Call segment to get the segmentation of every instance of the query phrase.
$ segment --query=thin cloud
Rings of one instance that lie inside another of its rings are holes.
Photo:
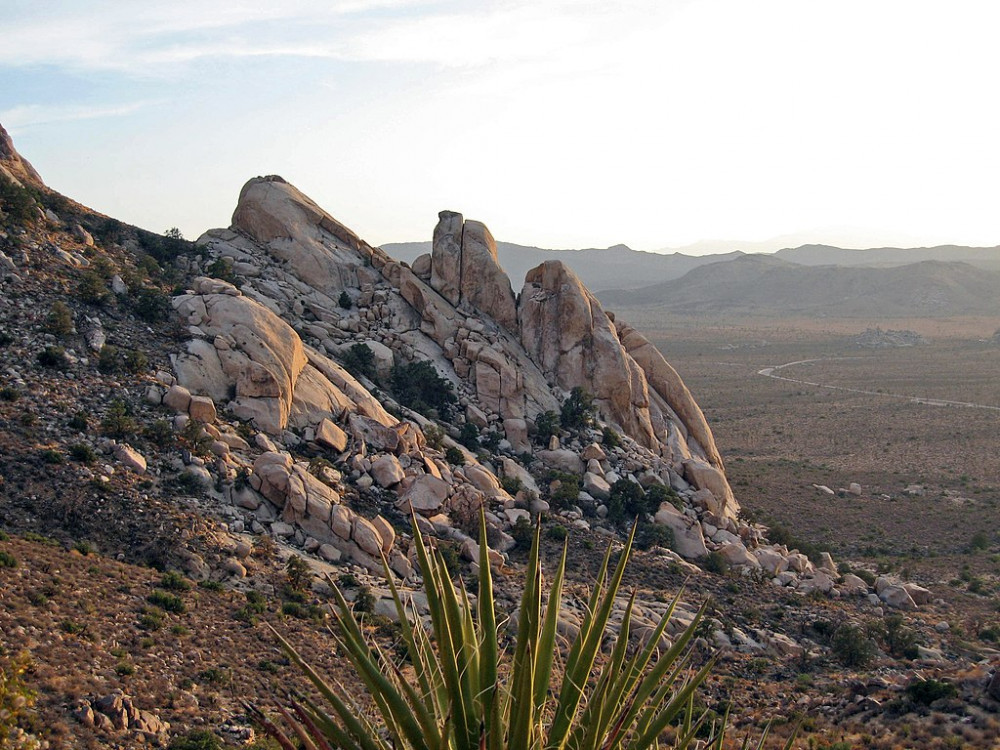
[[[88,106],[84,105],[66,106],[32,105],[21,105],[0,111],[0,120],[11,134],[16,136],[18,132],[32,126],[54,123],[124,116],[131,114],[153,103],[148,101],[112,106]]]

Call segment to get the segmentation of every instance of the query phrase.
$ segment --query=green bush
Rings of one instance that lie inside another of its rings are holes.
[[[21,392],[17,387],[11,386],[5,386],[0,389],[0,400],[11,402],[17,401],[22,396]]]
[[[137,374],[145,371],[148,367],[148,358],[144,352],[137,350],[128,350],[124,356],[122,364],[126,372],[133,374]]]
[[[635,534],[635,545],[638,549],[647,550],[653,547],[659,547],[672,550],[675,542],[673,531],[670,527],[660,524],[640,523]]]
[[[440,451],[443,446],[446,433],[440,425],[432,424],[428,424],[423,430],[427,446],[432,449]]]
[[[163,322],[169,318],[171,310],[170,298],[157,288],[144,288],[139,290],[133,303],[133,309],[136,315],[144,321],[151,323]]]
[[[23,723],[28,719],[28,713],[35,703],[36,695],[24,681],[24,675],[29,672],[32,665],[28,654],[26,651],[13,658],[0,661],[0,748],[22,748],[28,750],[39,747],[38,743],[30,742],[30,744],[15,739],[20,735],[22,740],[28,740],[21,732]]]
[[[40,454],[44,463],[51,464],[60,464],[64,461],[63,455],[60,451],[52,449],[45,449]]]
[[[186,612],[186,606],[180,597],[157,589],[152,592],[147,598],[148,602],[168,612],[179,614]]]
[[[647,513],[655,514],[663,502],[670,502],[673,506],[679,510],[683,510],[684,506],[683,500],[672,488],[662,485],[652,485],[646,491],[644,504]]]
[[[348,293],[344,289],[340,294],[338,300],[338,304],[341,308],[346,309],[350,309],[353,305],[352,299]]]
[[[545,446],[549,443],[550,439],[554,436],[558,437],[561,433],[559,415],[555,412],[550,410],[537,415],[535,419],[536,432],[535,433],[535,438],[538,444]]]
[[[93,464],[97,459],[97,454],[88,444],[82,443],[76,443],[69,446],[70,457],[74,460],[84,464]]]
[[[101,349],[98,360],[98,368],[102,373],[109,374],[113,374],[119,371],[121,365],[118,348],[110,344],[105,344]]]
[[[562,405],[560,411],[560,423],[562,428],[568,430],[578,430],[592,425],[597,411],[593,403],[593,396],[579,386],[572,389],[570,395]]]
[[[555,541],[563,541],[569,536],[569,532],[567,528],[560,524],[554,524],[546,527],[546,537]]]
[[[418,361],[410,363],[398,365],[392,369],[390,380],[392,391],[400,403],[422,414],[433,418],[435,414],[445,420],[450,420],[454,407],[458,401],[451,383],[440,376],[429,361]]]
[[[107,301],[111,296],[104,278],[95,269],[88,269],[82,273],[76,292],[78,298],[85,303],[95,305],[100,305]]]
[[[375,357],[371,348],[364,343],[356,343],[343,352],[341,359],[343,365],[346,370],[356,377],[364,377],[373,382],[377,382],[378,378],[375,363]]]
[[[46,331],[56,336],[64,336],[73,332],[74,328],[72,313],[67,305],[61,301],[54,302],[46,319],[45,328]]]
[[[886,617],[884,624],[884,645],[891,655],[914,660],[918,655],[917,636],[915,632],[905,626],[903,615],[894,614]]]
[[[602,443],[605,448],[613,449],[621,446],[621,437],[615,430],[605,425],[602,429]]]
[[[502,489],[511,496],[515,496],[523,487],[522,480],[516,477],[510,476],[504,476],[499,479]]]
[[[233,284],[237,283],[237,279],[233,271],[232,261],[227,258],[219,257],[212,261],[206,268],[206,275]]]
[[[294,591],[301,591],[305,589],[312,575],[311,567],[298,555],[292,554],[288,559],[285,568],[285,573],[288,584]]]
[[[130,411],[126,403],[119,399],[115,399],[111,403],[101,425],[102,433],[120,439],[134,434],[138,428],[135,421],[130,415]]]
[[[558,510],[568,509],[578,502],[581,489],[580,478],[572,474],[557,472],[553,472],[549,479],[550,503]]]
[[[0,550],[0,568],[10,568],[12,569],[18,567],[18,562],[15,556],[11,553],[5,550]]]
[[[70,364],[64,348],[60,346],[49,346],[37,355],[37,361],[41,366],[61,370],[66,370]]]
[[[719,575],[724,575],[728,573],[729,569],[729,565],[725,557],[719,551],[711,551],[702,562],[702,568],[707,572]]]
[[[459,431],[458,442],[470,450],[474,452],[478,450],[480,446],[479,437],[479,428],[474,424],[470,422],[466,422]]]
[[[445,460],[450,464],[457,466],[463,466],[466,462],[463,452],[459,449],[453,446],[449,446],[445,451]]]
[[[957,688],[951,683],[934,679],[917,680],[906,687],[906,694],[917,704],[928,706],[939,700],[956,697],[958,693]]]
[[[866,666],[874,659],[877,652],[875,644],[863,629],[846,622],[834,631],[831,643],[831,648],[834,655],[844,666],[861,668]]]
[[[4,176],[0,174],[0,210],[4,216],[7,226],[23,225],[33,220],[37,214],[36,204],[28,190],[15,184]]]
[[[166,449],[173,445],[176,441],[176,437],[170,422],[164,419],[159,419],[145,426],[143,433],[144,437],[154,445],[161,449]]]
[[[618,480],[611,486],[610,497],[608,504],[608,519],[615,523],[619,523],[625,520],[643,516],[648,513],[655,513],[659,508],[659,502],[654,498],[650,499],[647,494],[640,485],[629,479],[623,478]]]
[[[84,431],[88,429],[89,425],[89,420],[88,413],[82,410],[75,413],[73,417],[69,420],[68,425],[71,429],[79,431]]]
[[[188,591],[192,588],[192,584],[181,574],[173,571],[170,571],[162,575],[159,585],[163,589],[171,591]]]

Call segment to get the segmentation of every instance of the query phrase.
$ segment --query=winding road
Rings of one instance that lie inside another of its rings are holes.
[[[783,376],[775,373],[792,366],[832,360],[858,359],[860,358],[837,357],[835,358],[820,358],[800,360],[766,368],[756,371],[758,375],[787,382],[838,391],[898,399],[929,406],[974,408],[1000,412],[1000,406],[931,398],[846,387],[820,383]]]

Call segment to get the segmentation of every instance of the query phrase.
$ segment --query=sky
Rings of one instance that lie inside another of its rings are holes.
[[[254,175],[280,174],[372,244],[429,239],[439,210],[455,210],[486,223],[499,240],[551,248],[604,247],[620,243],[645,251],[697,245],[698,253],[725,248],[721,240],[764,242],[761,249],[826,240],[846,246],[958,244],[1000,245],[1000,108],[995,51],[1000,5],[993,0],[469,0],[284,0],[280,2],[189,0],[0,0],[0,121],[50,186],[94,209],[155,231],[178,226],[189,239],[229,223],[241,186]]]

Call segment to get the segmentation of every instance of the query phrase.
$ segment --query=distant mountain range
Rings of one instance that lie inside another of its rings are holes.
[[[866,266],[803,265],[789,262],[773,255],[745,255],[737,259],[707,264],[691,271],[682,278],[637,289],[604,291],[598,295],[604,306],[618,310],[639,306],[686,314],[727,313],[754,315],[782,315],[894,317],[938,317],[960,315],[1000,315],[1000,272],[977,267],[966,262],[944,262],[932,260],[886,267]]]
[[[828,245],[803,245],[769,254],[734,252],[705,255],[646,253],[619,244],[606,249],[554,250],[497,242],[497,253],[516,293],[528,271],[546,260],[562,260],[607,306],[619,310],[637,306],[661,308],[677,313],[706,313],[836,315],[883,317],[970,315],[1000,315],[1000,247],[965,247],[954,245],[913,248],[882,247],[855,251]],[[430,241],[382,245],[390,255],[408,262],[432,250]]]

